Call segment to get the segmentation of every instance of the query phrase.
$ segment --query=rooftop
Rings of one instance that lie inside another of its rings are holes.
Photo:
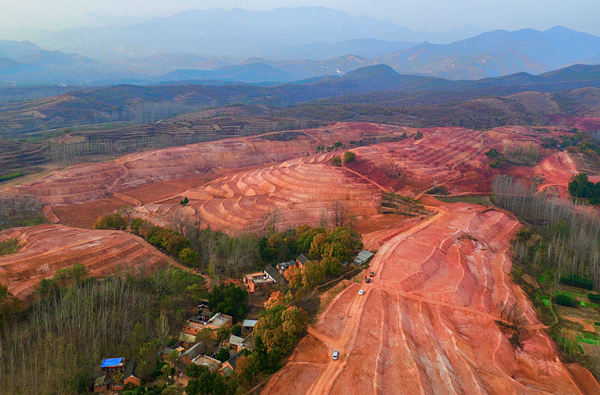
[[[197,365],[206,367],[207,368],[211,371],[217,370],[216,369],[220,366],[221,362],[221,361],[215,359],[204,355],[203,355],[196,357],[193,361],[193,363],[197,364]]]
[[[136,361],[137,360],[133,359],[129,361],[128,360],[123,378],[125,379],[131,376],[134,376],[135,378],[135,373]]]
[[[359,252],[355,260],[354,259],[354,263],[361,265],[366,263],[369,259],[370,259],[375,255],[371,252],[366,250],[362,250],[364,251]]]
[[[213,326],[217,328],[218,328],[222,326],[233,319],[231,318],[233,317],[219,313],[216,313],[207,323],[207,325]]]
[[[233,345],[237,346],[241,345],[244,341],[244,339],[240,337],[233,335],[231,335],[229,341],[230,344]]]
[[[242,326],[245,327],[254,327],[258,321],[256,320],[245,319],[243,322]]]
[[[303,255],[305,254],[301,254],[295,259],[299,262],[304,265],[308,260],[308,258]]]
[[[112,367],[116,367],[123,366],[124,364],[124,359],[122,358],[110,358],[106,359],[103,359],[101,367],[103,368]]]
[[[261,272],[259,272],[245,275],[246,280],[253,282],[255,284],[260,284],[275,283],[275,280],[265,271]]]

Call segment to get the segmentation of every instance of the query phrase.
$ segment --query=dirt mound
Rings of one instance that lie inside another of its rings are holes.
[[[156,265],[163,265],[170,261],[169,258],[136,236],[121,231],[87,230],[67,227],[60,225],[42,225],[34,227],[11,229],[0,233],[0,240],[17,238],[21,247],[18,253],[0,257],[0,282],[7,285],[10,292],[22,299],[33,293],[36,285],[43,279],[52,278],[57,270],[69,267],[76,263],[81,263],[88,268],[92,276],[103,277],[115,273],[117,267],[140,266],[151,268]]]
[[[549,339],[524,293],[510,278],[509,241],[519,224],[503,213],[465,204],[439,206],[439,213],[393,238],[382,246],[370,267],[376,272],[372,283],[353,286],[343,291],[321,316],[315,328],[309,328],[309,333],[331,349],[340,349],[341,357],[339,361],[330,360],[325,366],[312,363],[287,366],[277,373],[262,394],[285,394],[310,393],[315,394],[380,393],[435,394],[439,393],[492,394],[589,394],[598,393],[599,385],[587,371],[561,363],[553,342]],[[521,348],[516,350],[494,320],[500,320],[501,303],[518,304],[526,322]],[[301,377],[302,368],[313,376],[316,367],[320,367],[321,372],[310,387],[296,388],[292,391],[282,384],[295,377]],[[359,287],[366,291],[362,297],[356,293]]]

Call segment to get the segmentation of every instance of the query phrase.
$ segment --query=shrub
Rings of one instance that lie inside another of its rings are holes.
[[[587,296],[590,301],[600,303],[600,296],[599,294],[589,293]]]
[[[187,197],[183,197],[185,198],[181,201],[180,200],[180,205],[185,206],[189,203],[189,201]]]
[[[575,300],[569,296],[564,294],[560,294],[555,296],[554,301],[556,304],[569,307],[574,307],[575,305]]]
[[[128,224],[127,220],[119,214],[111,214],[113,215],[101,216],[93,226],[94,229],[117,230],[125,230]]]
[[[563,284],[580,288],[591,290],[593,290],[594,286],[592,279],[580,277],[579,275],[569,275],[561,278],[559,283]]]
[[[343,155],[343,159],[344,163],[348,163],[353,162],[356,156],[355,153],[354,153],[350,151],[346,151]]]
[[[238,337],[241,336],[242,327],[241,326],[236,324],[236,325],[233,326],[231,331],[233,335],[238,336]]]
[[[418,131],[414,138],[415,140],[419,140],[423,138],[423,134],[419,131]]]
[[[330,159],[330,163],[334,166],[340,167],[342,163],[342,161],[340,157],[339,156],[335,156]]]
[[[499,151],[494,148],[492,148],[484,154],[490,158],[494,158],[500,156],[501,154]]]

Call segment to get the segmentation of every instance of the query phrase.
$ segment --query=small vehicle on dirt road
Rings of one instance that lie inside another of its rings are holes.
[[[364,290],[360,289],[362,290],[359,290],[358,295],[361,296],[364,294]]]
[[[374,277],[374,273],[372,270],[370,273],[370,277]]]
[[[333,353],[333,357],[332,355],[333,360],[337,360],[339,356],[339,351],[337,350],[336,349]]]
[[[371,282],[371,278],[367,277],[365,280],[366,283],[370,283]]]

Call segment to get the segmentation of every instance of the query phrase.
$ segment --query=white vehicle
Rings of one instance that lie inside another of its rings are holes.
[[[333,360],[337,360],[339,356],[339,351],[337,350],[336,349],[333,353]]]
[[[359,290],[358,295],[362,296],[364,294],[364,290],[360,289],[362,290]]]

